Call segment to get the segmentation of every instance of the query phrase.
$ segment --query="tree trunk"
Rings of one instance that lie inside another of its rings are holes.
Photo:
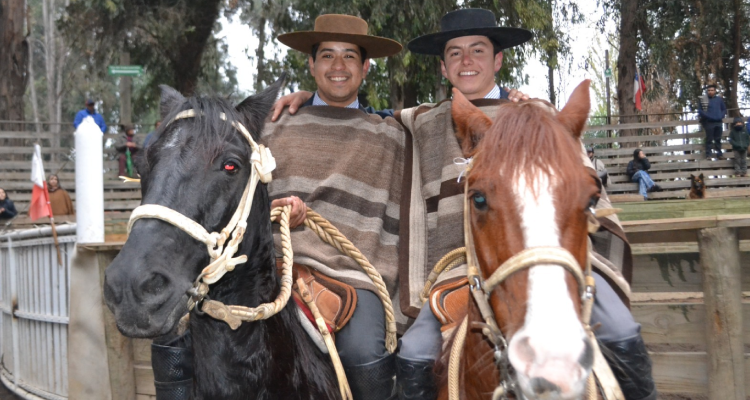
[[[28,74],[28,43],[23,31],[25,18],[25,4],[23,0],[0,0],[0,120],[24,121],[24,97]],[[1,124],[0,129],[19,129],[19,124]]]
[[[738,85],[740,70],[740,61],[742,49],[742,43],[741,28],[743,23],[742,18],[742,6],[740,0],[733,0],[734,15],[732,33],[733,47],[729,78],[729,82],[726,83],[725,100],[726,98],[726,106],[730,109],[729,116],[734,117],[742,116],[739,110],[738,93]]]
[[[185,34],[185,40],[176,54],[176,58],[172,60],[175,76],[175,89],[187,96],[194,94],[200,72],[202,56],[206,45],[218,17],[221,0],[202,0],[190,2],[190,9],[188,25],[195,28]]]
[[[557,107],[556,98],[555,88],[554,83],[554,68],[551,59],[548,62],[548,87],[549,99],[550,103]]]
[[[637,29],[636,22],[638,10],[638,0],[620,0],[620,21],[619,34],[620,46],[617,64],[618,81],[617,86],[617,93],[620,119],[619,123],[624,123],[637,122],[636,110],[634,100],[634,84],[636,68],[637,37]],[[637,130],[631,129],[627,130],[620,130],[620,136],[633,136],[637,135]]]
[[[265,60],[264,47],[266,44],[267,39],[265,30],[266,26],[266,18],[260,18],[258,25],[258,46],[256,52],[257,71],[256,74],[255,90],[257,94],[262,91],[264,86],[263,81],[265,77]]]

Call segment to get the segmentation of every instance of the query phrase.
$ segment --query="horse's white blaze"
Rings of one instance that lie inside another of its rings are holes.
[[[534,378],[544,378],[560,387],[563,393],[574,393],[583,388],[580,383],[585,374],[582,368],[578,367],[578,361],[585,348],[584,340],[585,335],[567,288],[564,269],[560,266],[548,265],[540,265],[529,269],[527,312],[524,325],[514,336],[513,341],[522,342],[514,346],[511,342],[510,359],[519,374],[518,379],[522,387]],[[523,175],[518,179],[515,191],[521,222],[525,248],[544,246],[561,246],[560,235],[552,191],[555,178],[541,174],[534,179],[533,187]]]

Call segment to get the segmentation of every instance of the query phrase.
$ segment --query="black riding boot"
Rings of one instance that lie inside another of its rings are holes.
[[[426,360],[413,360],[403,358],[396,356],[396,384],[398,400],[435,400],[437,396],[436,379],[434,371],[434,361]]]
[[[394,360],[396,354],[391,354],[383,358],[367,364],[345,367],[345,371],[354,400],[386,400],[391,398],[394,386],[395,366]]]
[[[641,336],[637,336],[620,341],[612,342],[600,342],[603,346],[603,354],[607,360],[619,384],[624,395],[627,400],[657,400],[657,393],[652,375],[652,368],[651,361]]]
[[[190,334],[174,339],[164,344],[160,344],[152,343],[151,348],[152,368],[153,368],[157,400],[188,400],[192,398],[193,382],[194,373],[193,366],[193,353],[190,344]]]

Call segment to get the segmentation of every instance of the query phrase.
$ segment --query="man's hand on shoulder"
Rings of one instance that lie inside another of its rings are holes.
[[[291,205],[292,209],[291,209],[289,225],[290,229],[295,228],[304,223],[306,216],[306,210],[307,208],[305,204],[299,197],[295,196],[291,196],[285,198],[277,199],[272,201],[271,206],[272,209],[278,207],[283,207],[287,205]]]
[[[516,89],[503,88],[505,91],[509,93],[508,95],[508,99],[513,102],[517,102],[523,100],[529,100],[530,98],[529,96]]]
[[[274,123],[281,114],[285,107],[289,107],[290,114],[295,114],[302,104],[309,100],[313,95],[313,93],[301,90],[281,97],[274,103],[273,110],[273,114],[271,119]]]

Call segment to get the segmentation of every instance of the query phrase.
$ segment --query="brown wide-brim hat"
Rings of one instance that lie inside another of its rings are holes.
[[[307,54],[311,54],[313,46],[325,41],[342,42],[358,45],[366,50],[368,58],[374,58],[387,57],[399,53],[402,49],[402,45],[396,41],[381,37],[367,35],[368,25],[363,19],[353,16],[337,14],[320,15],[316,20],[314,31],[301,31],[283,34],[278,36],[278,40],[289,47]]]
[[[532,34],[529,30],[518,28],[498,27],[494,15],[491,11],[483,9],[462,9],[447,13],[441,20],[441,31],[419,37],[409,42],[407,46],[412,53],[441,56],[444,51],[446,43],[455,38],[467,36],[486,36],[501,50],[513,47],[524,43],[532,38]]]

